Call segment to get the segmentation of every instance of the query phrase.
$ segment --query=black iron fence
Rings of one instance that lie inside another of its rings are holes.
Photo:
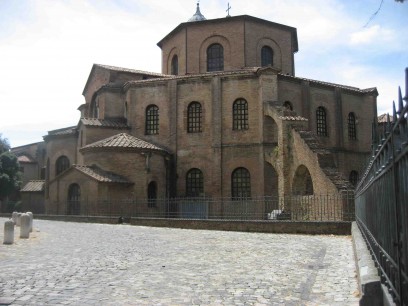
[[[281,197],[258,197],[233,199],[229,198],[211,198],[207,197],[150,199],[143,200],[137,199],[124,199],[120,200],[108,199],[94,201],[86,200],[54,203],[48,213],[55,214],[73,214],[93,216],[113,216],[127,218],[170,218],[193,219],[236,220],[282,220],[305,221],[349,221],[354,220],[354,191],[350,190],[334,195],[289,196]]]
[[[395,105],[392,120],[388,117],[388,122],[384,124],[383,131],[379,137],[375,129],[373,129],[373,154],[367,169],[356,190],[356,220],[367,242],[380,273],[382,281],[387,286],[397,305],[408,305],[408,177],[408,132],[407,125],[408,103],[408,67],[406,73],[406,94],[404,100],[400,91],[397,111]],[[405,106],[402,104],[405,99]]]

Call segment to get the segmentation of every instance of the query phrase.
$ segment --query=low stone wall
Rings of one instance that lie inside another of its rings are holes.
[[[123,220],[131,225],[142,226],[162,227],[192,229],[251,232],[277,233],[300,234],[306,234],[317,235],[322,234],[351,235],[351,222],[341,222],[311,221],[306,222],[298,221],[254,221],[214,220],[180,219],[141,218],[132,218]],[[75,222],[101,223],[114,224],[119,223],[118,217],[81,216],[50,215],[36,215],[34,219],[40,219],[60,221]],[[0,216],[8,217],[10,215],[0,214]]]

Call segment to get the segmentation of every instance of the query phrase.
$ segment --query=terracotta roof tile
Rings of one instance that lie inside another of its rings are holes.
[[[307,81],[311,83],[318,84],[326,86],[335,87],[351,91],[362,93],[377,93],[377,89],[374,87],[372,88],[362,89],[355,87],[344,85],[333,83],[316,80],[306,78],[291,76],[293,75],[287,75],[280,73],[279,72],[279,76],[285,78],[293,79],[298,80],[302,80]]]
[[[76,126],[72,126],[70,127],[65,128],[49,131],[48,130],[48,135],[45,136],[69,135],[77,133],[76,132]]]
[[[35,160],[34,160],[30,157],[26,155],[21,155],[17,157],[19,163],[35,163]]]
[[[137,74],[142,74],[152,76],[163,77],[167,76],[167,75],[159,73],[145,71],[132,69],[120,67],[105,65],[99,64],[95,64],[95,66],[98,66],[109,70],[123,72],[127,72]]]
[[[160,151],[166,152],[168,151],[155,145],[125,133],[121,133],[105,139],[104,139],[88,145],[84,146],[81,150],[85,149],[98,148],[119,148],[138,149],[142,149]]]
[[[92,118],[81,118],[80,121],[83,125],[88,126],[102,127],[115,128],[129,128],[129,126],[128,126],[125,118],[102,119]]]
[[[96,166],[91,166],[73,165],[73,169],[74,168],[86,175],[100,182],[111,183],[132,184],[132,183],[122,176],[114,173],[113,172],[105,171]]]
[[[40,192],[44,191],[45,181],[43,180],[31,180],[19,191],[22,192]]]

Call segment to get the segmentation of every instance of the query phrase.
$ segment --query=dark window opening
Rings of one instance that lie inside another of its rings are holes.
[[[146,108],[146,120],[145,131],[146,135],[151,135],[158,134],[159,132],[159,108],[155,105],[151,105]]]
[[[56,175],[58,175],[70,167],[70,163],[68,158],[65,156],[61,156],[57,159],[56,164]]]
[[[262,67],[273,66],[273,50],[268,46],[263,46],[261,50],[261,63]]]
[[[238,168],[233,171],[231,179],[231,188],[232,198],[234,199],[243,198],[247,198],[251,197],[251,192],[250,175],[249,171],[245,168]]]
[[[187,173],[186,178],[186,196],[191,197],[197,197],[203,194],[204,192],[204,187],[203,176],[202,172],[198,169],[192,169]]]
[[[318,107],[316,111],[317,132],[317,135],[322,136],[328,136],[326,118],[326,110],[322,107]]]
[[[293,111],[293,107],[290,101],[285,101],[283,105],[285,109],[286,108],[288,110]]]
[[[354,113],[350,112],[348,116],[348,136],[350,140],[355,140],[357,139],[356,134],[356,119]]]
[[[187,121],[188,121],[187,125],[187,129],[188,133],[197,133],[202,132],[202,126],[201,122],[202,114],[202,108],[200,103],[196,102],[193,102],[189,104],[188,108]]]
[[[234,102],[233,107],[233,130],[246,130],[249,128],[248,121],[248,104],[246,100],[242,99],[239,99]]]
[[[219,44],[213,44],[208,47],[207,52],[207,70],[208,72],[217,71],[223,71],[224,69],[224,60],[223,47]]]
[[[355,187],[357,184],[359,180],[359,176],[357,171],[353,170],[350,172],[349,179],[350,183]]]
[[[171,74],[174,75],[178,75],[178,56],[176,55],[174,55],[171,62]]]
[[[156,207],[157,193],[157,186],[156,182],[153,181],[149,183],[148,188],[148,207]]]
[[[68,215],[79,215],[80,213],[80,188],[78,184],[72,184],[69,186],[68,193],[68,212],[67,210]]]

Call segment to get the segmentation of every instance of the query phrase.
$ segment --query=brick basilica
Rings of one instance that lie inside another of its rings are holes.
[[[294,53],[298,52],[297,30],[292,27],[246,15],[206,20],[197,3],[197,11],[189,21],[180,24],[156,44],[161,48],[162,73],[158,73],[94,64],[83,90],[85,103],[79,106],[80,118],[76,126],[49,131],[43,142],[12,148],[25,170],[25,185],[21,191],[23,206],[38,205],[38,209],[50,213],[82,214],[87,203],[108,199],[122,200],[204,196],[218,198],[226,198],[326,194],[336,194],[356,183],[370,152],[373,119],[377,117],[376,98],[378,94],[376,88],[363,89],[295,76]],[[159,209],[146,201],[145,211]]]

